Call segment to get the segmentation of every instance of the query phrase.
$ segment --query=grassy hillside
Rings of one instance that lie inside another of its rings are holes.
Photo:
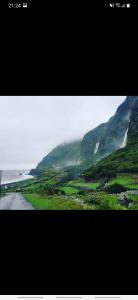
[[[121,149],[113,153],[99,162],[98,161],[97,165],[90,168],[84,172],[84,177],[87,178],[95,178],[114,177],[119,173],[125,173],[123,172],[130,173],[138,173],[138,145],[135,145],[135,148],[132,147],[128,145],[123,149]]]

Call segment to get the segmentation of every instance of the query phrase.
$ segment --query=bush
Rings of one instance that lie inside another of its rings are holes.
[[[116,183],[115,183],[111,185],[108,185],[104,190],[109,193],[119,193],[124,192],[128,190],[129,189],[120,184]]]
[[[80,191],[79,190],[78,195],[85,195],[87,193],[84,191]]]
[[[56,189],[56,193],[60,195],[66,195],[65,191],[64,190]]]

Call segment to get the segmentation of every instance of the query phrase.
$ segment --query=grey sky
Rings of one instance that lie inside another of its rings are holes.
[[[34,168],[43,157],[56,146],[61,143],[73,140],[76,138],[81,138],[87,132],[103,122],[106,122],[115,112],[119,104],[123,102],[126,96],[89,96],[91,97],[83,96],[55,96],[57,97],[49,96],[0,96],[0,169],[27,169]]]

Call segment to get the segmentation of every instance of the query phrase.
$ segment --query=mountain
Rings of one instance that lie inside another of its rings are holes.
[[[81,159],[80,150],[80,145],[81,141],[79,139],[78,141],[74,141],[69,143],[65,143],[60,145],[56,147],[46,156],[42,159],[42,161],[38,164],[37,169],[38,170],[44,169],[48,167],[55,167],[53,168],[66,167],[72,165],[77,165],[79,164]]]
[[[118,117],[121,116],[124,121],[123,125],[124,124],[126,119],[126,124],[124,127],[124,133],[125,131],[124,139],[122,145],[119,150],[115,151],[111,154],[109,155],[105,158],[101,160],[94,166],[90,168],[84,172],[84,177],[89,178],[95,177],[99,178],[104,177],[109,177],[116,176],[117,173],[137,173],[138,171],[138,96],[129,96],[131,97],[127,97],[125,102],[118,108],[117,113]],[[128,112],[127,118],[126,117],[126,114],[124,120],[124,112]],[[120,131],[122,131],[122,125],[120,129],[117,125],[116,128]],[[107,139],[108,140],[109,139],[109,135],[108,134]],[[120,136],[120,132],[119,131],[119,136]],[[121,124],[120,121],[119,124]],[[119,117],[118,120],[119,122]],[[117,133],[117,129],[116,130]]]
[[[97,174],[96,167],[94,167],[97,163],[97,168],[104,164],[108,165],[108,160],[112,160],[118,162],[119,166],[115,168],[121,169],[122,164],[122,171],[125,163],[124,160],[124,156],[127,161],[128,149],[132,148],[132,141],[134,142],[133,147],[133,157],[130,150],[131,159],[135,161],[134,155],[136,147],[135,142],[137,135],[137,108],[138,96],[127,96],[125,100],[117,109],[114,115],[110,118],[108,122],[101,124],[84,135],[82,140],[62,144],[53,149],[48,155],[44,157],[35,170],[41,170],[52,167],[56,168],[73,166],[73,170],[75,170],[75,166],[80,171],[88,169],[88,171],[86,171],[86,175]],[[115,170],[113,164],[109,164],[111,169]],[[90,170],[88,168],[91,166]]]
[[[81,152],[84,158],[87,159],[91,158],[92,162],[96,162],[100,160],[104,157],[115,151],[123,146],[124,139],[126,135],[126,133],[128,129],[130,119],[131,111],[133,106],[134,98],[133,96],[128,96],[124,102],[119,106],[114,116],[110,118],[108,122],[100,125],[85,135],[82,141],[81,146]]]

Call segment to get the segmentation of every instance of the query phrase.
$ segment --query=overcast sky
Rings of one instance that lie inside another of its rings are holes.
[[[119,104],[123,102],[126,96],[92,96],[88,97],[86,96],[65,96],[67,97],[59,96],[54,97],[52,96],[5,96],[0,96],[0,169],[30,169],[36,167],[37,163],[56,146],[61,143],[69,141],[83,137],[83,135],[101,123],[107,121],[115,112]]]

